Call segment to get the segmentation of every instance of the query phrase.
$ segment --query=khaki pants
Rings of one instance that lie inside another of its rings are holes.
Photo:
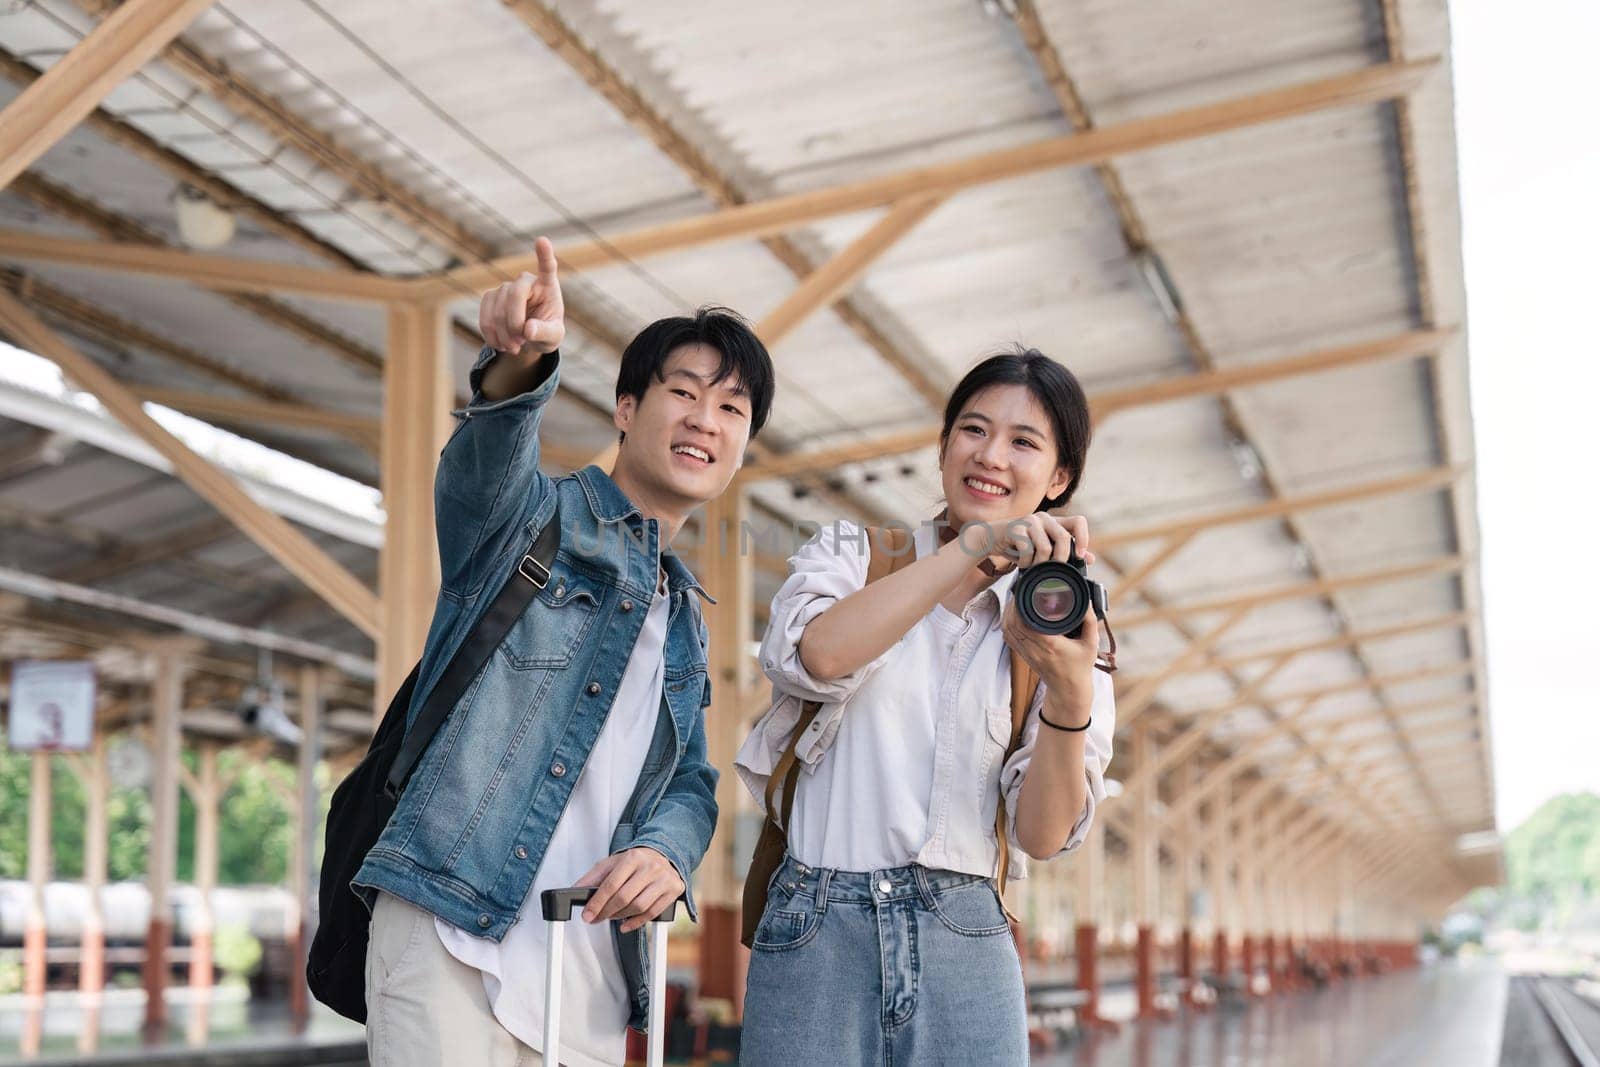
[[[366,964],[367,1042],[371,1067],[440,1067],[470,1064],[486,1067],[542,1067],[542,1054],[514,1038],[493,1016],[480,972],[459,962],[445,950],[436,932],[434,916],[388,893],[379,893],[372,919]]]

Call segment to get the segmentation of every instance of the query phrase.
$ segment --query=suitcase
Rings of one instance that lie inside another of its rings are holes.
[[[546,965],[545,1016],[543,1052],[548,1065],[555,1067],[559,1060],[561,989],[566,923],[570,921],[574,910],[586,904],[596,891],[594,887],[574,887],[542,891],[541,908],[545,920],[550,924]],[[663,1067],[665,1047],[665,1001],[667,937],[670,926],[677,913],[678,900],[664,914],[651,922],[648,1028],[646,1032],[648,1067]]]

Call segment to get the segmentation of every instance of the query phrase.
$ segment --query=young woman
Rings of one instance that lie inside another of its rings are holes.
[[[916,558],[867,586],[869,548],[859,529],[843,522],[820,533],[790,560],[791,573],[774,600],[760,656],[778,698],[738,754],[737,768],[759,798],[792,736],[804,701],[823,705],[796,747],[802,769],[787,830],[788,854],[771,883],[749,967],[742,1048],[744,1064],[1022,1064],[1028,1055],[1022,970],[997,888],[1001,846],[1010,848],[1009,875],[1025,876],[1024,855],[1043,860],[1078,846],[1087,833],[1111,755],[1114,715],[1110,678],[1095,669],[1100,628],[1091,613],[1077,639],[1040,634],[1021,621],[1009,596],[1016,569],[1044,559],[1068,560],[1074,548],[1090,560],[1086,521],[1046,514],[1066,503],[1080,482],[1090,436],[1089,408],[1071,372],[1033,349],[990,356],[965,376],[946,404],[938,458],[947,508],[938,525],[925,523],[912,535]],[[1009,759],[1012,648],[1040,677],[1019,745]],[[1004,795],[1009,842],[996,842],[996,808]]]

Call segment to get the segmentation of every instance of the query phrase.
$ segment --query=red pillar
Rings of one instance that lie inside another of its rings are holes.
[[[1273,935],[1269,934],[1264,938],[1264,945],[1268,991],[1273,993],[1277,990],[1279,973],[1278,969],[1277,954],[1278,941]]]
[[[1256,949],[1255,938],[1251,934],[1246,934],[1242,937],[1241,956],[1241,965],[1244,978],[1245,991],[1247,995],[1253,993],[1253,984],[1255,975]]]
[[[46,958],[47,934],[45,926],[30,920],[24,931],[24,943],[23,947],[24,969],[23,992],[29,997],[42,996],[45,990],[47,967]]]
[[[699,924],[699,987],[701,997],[724,999],[731,1003],[735,1019],[742,1017],[748,954],[740,942],[740,909],[736,906],[706,904],[701,906]]]
[[[1225,981],[1229,972],[1229,952],[1227,936],[1225,930],[1219,929],[1214,933],[1213,946],[1213,970],[1216,978],[1221,985]]]
[[[192,934],[189,970],[189,985],[196,990],[208,990],[214,985],[213,936],[210,932],[197,931]],[[292,991],[295,983],[291,983]]]
[[[1153,928],[1148,925],[1140,925],[1137,930],[1136,965],[1136,983],[1138,1010],[1138,1017],[1143,1019],[1157,1016],[1155,1004],[1155,936]]]
[[[160,1030],[165,1026],[167,1015],[164,993],[167,983],[167,952],[170,936],[170,924],[164,919],[152,918],[148,928],[142,976],[147,999],[145,1008],[144,1027],[147,1032]]]
[[[290,1017],[297,1031],[304,1028],[309,1019],[310,1011],[309,990],[304,976],[306,955],[305,928],[303,923],[296,923],[288,936],[290,957],[294,962],[289,982]],[[209,971],[210,963],[208,958],[206,965]]]
[[[105,982],[105,943],[103,931],[99,929],[85,929],[82,938],[80,953],[79,988],[82,993],[98,994],[103,990]]]
[[[1186,990],[1192,986],[1195,976],[1193,930],[1186,925],[1181,931],[1179,941],[1179,971]]]
[[[1077,966],[1077,984],[1087,997],[1082,1010],[1085,1019],[1092,1022],[1099,1019],[1098,1003],[1099,987],[1097,964],[1097,925],[1091,924],[1077,924],[1075,931],[1075,951]]]

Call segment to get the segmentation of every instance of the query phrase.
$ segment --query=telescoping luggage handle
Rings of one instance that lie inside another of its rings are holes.
[[[587,903],[597,890],[594,886],[544,890],[541,894],[541,906],[544,919],[550,924],[548,943],[545,1000],[545,1024],[543,1054],[549,1064],[559,1061],[561,982],[563,963],[565,924],[571,920],[573,911]],[[649,1018],[647,1036],[647,1067],[662,1067],[664,1060],[665,1036],[665,993],[667,934],[681,901],[681,896],[660,916],[651,921]]]

